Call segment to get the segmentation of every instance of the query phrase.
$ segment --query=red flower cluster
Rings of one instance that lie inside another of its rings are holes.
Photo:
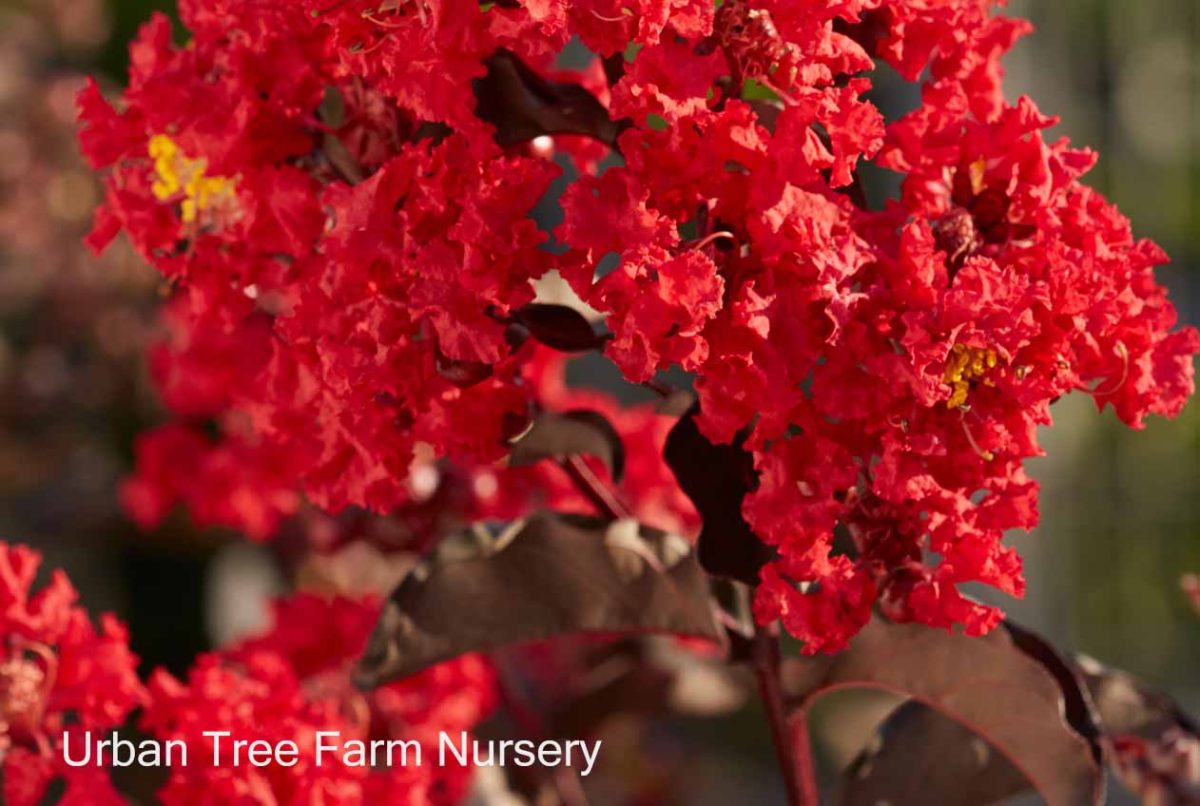
[[[74,767],[65,764],[61,744],[64,730],[77,733],[108,730],[124,723],[129,712],[143,703],[146,694],[136,674],[137,659],[129,650],[126,628],[110,615],[102,616],[97,629],[83,609],[76,606],[77,593],[62,571],[55,571],[42,589],[32,592],[41,557],[29,548],[0,543],[0,756],[3,772],[3,788],[0,799],[11,806],[33,806],[44,801],[49,785],[59,777],[65,782],[62,804],[122,804],[105,771],[96,766]]]
[[[460,802],[470,782],[471,769],[427,763],[375,768],[334,752],[315,765],[316,731],[339,731],[341,741],[412,740],[426,748],[423,756],[435,757],[439,734],[469,731],[496,706],[496,683],[489,663],[477,656],[465,656],[363,694],[352,687],[349,674],[376,620],[380,603],[372,597],[356,600],[299,594],[275,604],[276,627],[266,635],[200,658],[184,682],[160,670],[142,687],[124,626],[106,614],[94,628],[65,575],[56,569],[40,592],[30,592],[41,558],[30,549],[0,544],[0,759],[3,765],[3,803],[25,806],[42,803],[53,780],[63,779],[63,804],[124,804],[99,763],[78,767],[64,763],[63,731],[97,738],[122,725],[140,707],[140,726],[161,740],[180,740],[188,746],[188,763],[174,765],[159,797],[168,804],[235,803],[423,804]],[[228,750],[218,766],[212,765],[212,740],[202,734],[221,730],[276,742],[287,739],[298,745],[298,761],[290,766],[234,764]]]
[[[482,469],[499,458],[541,394],[525,368],[536,352],[529,341],[505,340],[515,313],[535,296],[531,282],[554,267],[586,302],[607,315],[609,357],[636,383],[674,365],[695,374],[704,433],[725,442],[745,428],[761,479],[743,514],[779,557],[765,568],[755,604],[760,621],[779,619],[812,651],[840,649],[879,602],[891,617],[985,632],[1000,615],[959,595],[958,584],[975,581],[1021,595],[1020,559],[1000,543],[1004,530],[1036,523],[1036,487],[1022,471],[1054,399],[1081,389],[1137,427],[1148,414],[1174,415],[1191,391],[1196,333],[1181,329],[1151,270],[1165,259],[1104,199],[1078,182],[1095,157],[1042,136],[1052,123],[1026,98],[1010,106],[1000,93],[1000,59],[1027,25],[992,13],[991,0],[725,0],[549,0],[479,4],[476,0],[180,1],[190,43],[174,47],[165,17],[148,23],[133,47],[130,86],[115,110],[92,84],[81,96],[84,153],[107,172],[107,196],[90,242],[99,248],[121,229],[172,284],[166,340],[151,362],[167,403],[185,422],[148,436],[126,500],[136,517],[152,522],[180,497],[201,517],[267,536],[302,496],[332,511],[352,503],[387,512],[413,499],[409,469],[417,446]],[[555,253],[528,214],[559,173],[543,138],[571,154],[584,175],[565,191]],[[919,107],[890,124],[866,96],[878,62],[923,85]],[[903,194],[878,211],[863,201],[856,166],[868,159],[903,176]],[[558,71],[555,56],[575,36],[598,57],[588,70]],[[833,551],[835,530],[844,530],[854,555]],[[590,103],[608,109],[603,125],[583,115]],[[614,148],[604,163],[589,136]]]
[[[141,724],[161,740],[179,740],[189,746],[188,766],[175,766],[159,796],[166,804],[247,803],[405,804],[458,803],[469,784],[471,769],[416,760],[372,768],[369,754],[324,752],[318,763],[318,731],[339,732],[338,743],[413,740],[425,747],[422,758],[435,758],[439,730],[452,735],[472,729],[495,705],[496,695],[491,667],[479,656],[465,656],[364,694],[351,687],[349,669],[360,653],[380,609],[378,600],[326,599],[310,594],[299,594],[275,605],[276,627],[269,634],[221,652],[201,657],[183,682],[160,670],[149,681],[151,700]],[[233,738],[251,736],[277,744],[285,740],[295,743],[298,753],[292,765],[233,766],[230,751],[213,765],[212,740],[203,733],[227,730]]]

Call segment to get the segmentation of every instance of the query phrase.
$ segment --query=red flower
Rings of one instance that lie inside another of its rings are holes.
[[[457,803],[466,792],[472,770],[435,764],[439,731],[470,731],[495,705],[494,681],[489,665],[480,657],[466,656],[364,694],[350,684],[349,669],[361,651],[379,610],[377,600],[327,599],[303,593],[276,604],[273,631],[227,650],[202,656],[184,681],[159,670],[150,678],[150,698],[141,725],[161,740],[179,740],[187,746],[189,764],[174,767],[159,797],[166,804],[229,802],[263,804],[320,802],[347,805],[370,803],[408,804]],[[232,738],[251,737],[273,743],[294,742],[295,758],[274,759],[267,765],[234,764],[231,743],[217,749],[222,754],[214,758],[213,739],[203,734],[227,730]],[[420,742],[424,752],[375,769],[359,757],[341,751],[342,743],[399,740]],[[319,738],[318,732],[338,732],[337,740]]]
[[[143,703],[145,693],[136,674],[137,658],[129,651],[127,629],[110,615],[102,616],[97,629],[84,610],[75,605],[77,594],[61,570],[53,572],[47,585],[35,593],[31,590],[41,559],[37,553],[25,547],[0,543],[0,757],[3,762],[3,801],[12,806],[31,806],[42,801],[51,782],[60,777],[65,782],[64,803],[85,804],[122,803],[104,771],[96,766],[77,767],[67,765],[61,750],[64,732],[104,731],[122,725],[131,711]]]
[[[153,522],[181,499],[204,521],[232,524],[263,538],[304,498],[334,512],[353,504],[392,514],[425,503],[408,476],[417,454],[454,464],[445,474],[479,487],[463,500],[470,514],[508,512],[534,500],[571,501],[549,469],[513,474],[494,467],[550,383],[530,342],[511,338],[512,313],[535,297],[531,283],[555,268],[583,300],[607,317],[607,355],[636,383],[678,366],[693,374],[705,435],[726,442],[744,428],[762,478],[743,513],[779,557],[764,573],[757,600],[760,619],[782,618],[810,651],[840,649],[878,602],[894,617],[984,632],[1000,615],[959,595],[958,584],[979,581],[1016,596],[1024,590],[1019,560],[1002,542],[1004,531],[1036,524],[1036,488],[1022,473],[1055,399],[1080,389],[1136,428],[1150,415],[1175,415],[1192,391],[1196,332],[1176,329],[1176,314],[1152,273],[1165,257],[1098,194],[1080,183],[1096,155],[1043,139],[1052,123],[1029,99],[1005,100],[1000,60],[1029,24],[992,14],[991,0],[845,0],[825,2],[655,0],[478,4],[473,0],[184,2],[180,6],[191,44],[173,47],[164,17],[149,22],[134,46],[130,82],[118,108],[105,105],[93,84],[80,96],[83,149],[107,174],[107,195],[90,242],[98,247],[121,230],[176,288],[165,310],[166,337],[151,362],[168,407],[191,422],[147,438],[125,500],[140,521]],[[921,104],[888,125],[868,94],[878,62],[921,84]],[[529,217],[560,174],[548,157],[561,144],[584,172],[564,193],[553,241]],[[901,174],[902,193],[878,210],[865,203],[856,172],[865,160]],[[555,68],[555,55],[574,37],[602,58],[574,78]],[[529,68],[515,77],[488,71],[501,49]],[[555,104],[555,81],[579,81],[570,103]],[[178,474],[171,451],[190,457],[196,477]],[[216,422],[220,439],[200,438],[195,421]],[[668,487],[652,483],[648,512]],[[835,530],[852,550],[834,552]]]

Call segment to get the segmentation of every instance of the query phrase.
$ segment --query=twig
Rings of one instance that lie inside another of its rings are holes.
[[[808,724],[808,714],[807,707],[802,707],[795,710],[789,719],[789,723],[793,758],[796,762],[803,802],[808,806],[819,806],[820,798],[814,766],[814,760]]]
[[[604,483],[578,454],[570,454],[561,461],[561,465],[581,492],[603,513],[612,520],[617,520],[632,517],[632,511],[609,486]]]
[[[810,744],[803,710],[799,710],[790,720],[786,714],[780,675],[780,652],[778,635],[774,627],[757,627],[755,635],[753,657],[760,695],[770,728],[787,795],[789,806],[819,806],[819,797],[812,765]]]

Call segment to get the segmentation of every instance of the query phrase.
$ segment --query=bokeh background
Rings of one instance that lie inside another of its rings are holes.
[[[1042,525],[1034,535],[1013,538],[1028,556],[1031,597],[1012,611],[1078,649],[1108,658],[1197,702],[1200,691],[1200,626],[1180,594],[1177,579],[1183,570],[1200,570],[1200,407],[1193,402],[1176,422],[1154,421],[1142,433],[1125,430],[1110,413],[1097,417],[1090,400],[1066,398],[1055,407],[1057,425],[1043,436],[1048,457],[1033,463],[1044,489]],[[1191,0],[1057,0],[1052,3],[1021,0],[1012,9],[1033,19],[1039,30],[1019,48],[1011,64],[1009,87],[1030,96],[1063,118],[1059,130],[1076,142],[1096,147],[1102,159],[1088,180],[1116,201],[1141,233],[1160,242],[1172,256],[1173,264],[1159,271],[1186,323],[1200,323],[1200,6]]]
[[[179,516],[152,535],[139,533],[120,513],[115,486],[130,466],[133,437],[161,416],[142,367],[141,347],[154,331],[153,310],[162,293],[156,275],[120,243],[98,260],[80,246],[99,192],[74,150],[74,97],[84,73],[95,73],[110,89],[120,82],[126,63],[125,44],[153,9],[170,10],[165,0],[0,0],[0,538],[35,545],[72,576],[89,608],[117,611],[131,626],[134,647],[148,669],[159,664],[181,672],[195,653],[258,622],[262,598],[280,586],[268,549],[251,547],[217,531],[198,532]],[[1071,648],[1103,658],[1173,692],[1195,712],[1200,708],[1200,620],[1180,592],[1180,576],[1200,570],[1200,406],[1192,404],[1176,422],[1153,421],[1143,433],[1130,432],[1081,396],[1055,405],[1056,426],[1042,437],[1049,456],[1031,467],[1043,484],[1042,525],[1035,533],[1012,536],[1028,562],[1029,595],[1022,603],[1002,602],[1013,615]],[[1060,132],[1102,153],[1091,182],[1117,201],[1142,234],[1159,240],[1175,261],[1161,272],[1185,321],[1200,324],[1200,6],[1192,0],[1013,0],[1012,11],[1034,19],[1039,31],[1019,45],[1009,62],[1009,93],[1029,95],[1064,119]],[[750,785],[767,801],[779,794],[758,759],[770,760],[759,725],[745,718],[725,725],[687,726],[687,745],[715,761],[703,778]],[[846,752],[834,735],[823,746],[827,760]],[[736,747],[733,762],[715,750],[719,745]]]

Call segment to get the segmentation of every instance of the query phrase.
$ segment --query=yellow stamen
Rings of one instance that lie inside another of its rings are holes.
[[[996,350],[972,347],[957,342],[951,350],[943,380],[953,389],[946,406],[951,409],[963,407],[966,403],[973,381],[981,381],[987,385],[992,385],[992,381],[985,376],[998,365],[998,356]]]
[[[203,158],[190,158],[184,154],[175,141],[166,135],[158,134],[150,138],[147,149],[148,154],[154,162],[155,179],[151,190],[159,201],[167,202],[182,193],[181,216],[184,222],[191,223],[204,211],[216,208],[232,201],[237,179],[207,175],[207,160]]]
[[[155,197],[161,201],[165,201],[178,192],[180,188],[179,176],[176,167],[179,157],[179,151],[174,141],[164,135],[154,135],[148,143],[148,154],[153,159],[156,178],[152,188]]]
[[[985,180],[987,168],[987,161],[983,159],[979,159],[970,164],[969,169],[969,174],[973,195],[976,196],[980,195],[986,187]]]

